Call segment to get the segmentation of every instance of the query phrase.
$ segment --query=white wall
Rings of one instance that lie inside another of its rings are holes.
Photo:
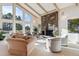
[[[77,18],[79,18],[79,6],[76,6],[74,5],[63,9],[59,11],[59,31],[61,32],[62,29],[68,30],[68,25],[67,21],[70,19]],[[79,38],[79,34],[75,33],[68,33],[68,40],[69,38],[72,42],[72,39],[74,43],[75,42],[77,41],[78,43]]]

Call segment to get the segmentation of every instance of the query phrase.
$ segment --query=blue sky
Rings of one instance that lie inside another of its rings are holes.
[[[2,8],[2,12],[3,14],[12,13],[13,15],[12,10],[12,6],[3,6]],[[21,17],[22,19],[23,17],[23,12],[20,8],[16,7],[16,15]],[[25,16],[24,19],[28,21],[32,20],[32,16],[26,13],[25,12]]]
[[[3,6],[2,8],[2,12],[3,14],[12,13],[12,6]]]

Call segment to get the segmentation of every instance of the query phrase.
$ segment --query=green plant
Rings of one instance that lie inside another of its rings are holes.
[[[5,36],[2,35],[6,32],[0,32],[0,40],[3,40]]]
[[[79,18],[75,18],[77,19],[68,20],[68,29],[70,33],[79,33]]]

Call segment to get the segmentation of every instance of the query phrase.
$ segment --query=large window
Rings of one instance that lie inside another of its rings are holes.
[[[3,23],[3,27],[2,25],[3,29],[3,30],[8,31],[12,30],[13,25],[12,27],[13,24],[11,23],[5,23],[7,22]]]
[[[31,25],[32,17],[30,14],[26,13],[24,15],[24,21],[26,21],[28,23],[24,26],[26,26],[25,29],[27,34],[30,34],[31,29]]]
[[[30,22],[31,22],[32,18],[32,16],[26,13],[25,12],[24,19],[25,21]]]
[[[21,8],[17,7],[16,8],[16,20],[22,20],[23,18],[23,10]]]
[[[2,7],[2,18],[5,19],[12,19],[13,15],[12,10],[12,5],[10,4],[3,4]]]

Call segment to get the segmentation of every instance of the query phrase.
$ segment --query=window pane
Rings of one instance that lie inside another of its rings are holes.
[[[3,5],[2,8],[2,18],[5,19],[12,19],[13,16],[12,13],[13,15],[12,10],[12,5]]]
[[[8,31],[12,30],[13,25],[12,27],[12,25],[14,24],[10,23],[3,23],[3,30]]]
[[[32,21],[32,16],[26,13],[25,12],[24,20],[29,22]]]
[[[17,23],[16,24],[16,30],[22,30],[22,25]]]
[[[28,35],[32,34],[30,32],[30,24],[26,24],[25,29],[26,34]]]
[[[30,26],[26,26],[25,28],[26,30],[30,30]]]
[[[22,20],[23,18],[23,12],[20,8],[16,7],[16,19],[18,20]]]

